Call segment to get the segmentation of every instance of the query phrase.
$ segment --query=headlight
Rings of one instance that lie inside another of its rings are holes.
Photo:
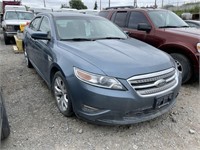
[[[197,50],[200,54],[200,43],[197,43]]]
[[[76,77],[80,80],[89,84],[100,87],[105,88],[112,89],[123,90],[124,88],[120,82],[116,79],[111,77],[99,75],[90,73],[79,69],[74,67],[74,72]]]
[[[6,28],[7,31],[13,31],[13,26],[9,25],[7,25]]]

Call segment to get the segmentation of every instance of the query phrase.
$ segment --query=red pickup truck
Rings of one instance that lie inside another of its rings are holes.
[[[99,15],[106,18],[110,20],[127,32],[129,36],[145,42],[153,46],[170,54],[175,60],[179,69],[182,73],[182,82],[184,83],[195,77],[199,77],[199,71],[200,41],[200,29],[189,28],[188,24],[185,23],[182,19],[172,12],[167,10],[159,9],[148,9],[136,8],[132,9],[120,8],[121,9],[115,8],[109,8],[109,9],[101,11]]]

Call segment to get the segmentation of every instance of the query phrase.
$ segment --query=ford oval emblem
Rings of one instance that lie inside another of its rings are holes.
[[[161,80],[157,80],[155,83],[156,88],[157,87],[161,87],[165,85],[166,84],[166,80],[164,79],[159,79]]]

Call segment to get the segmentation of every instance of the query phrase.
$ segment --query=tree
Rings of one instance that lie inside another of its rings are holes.
[[[81,9],[87,9],[87,5],[86,7],[83,2],[80,0],[70,0],[69,3],[70,7],[76,9],[80,10]]]
[[[97,5],[97,1],[95,1],[94,8],[94,10],[97,10],[98,6]]]

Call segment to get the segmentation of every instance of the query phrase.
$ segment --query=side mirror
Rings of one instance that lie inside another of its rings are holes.
[[[122,31],[127,35],[129,35],[129,31]]]
[[[150,32],[151,30],[151,26],[145,23],[139,23],[137,29],[143,31]]]
[[[49,33],[41,32],[33,32],[31,35],[31,36],[33,39],[44,40],[50,40]]]

